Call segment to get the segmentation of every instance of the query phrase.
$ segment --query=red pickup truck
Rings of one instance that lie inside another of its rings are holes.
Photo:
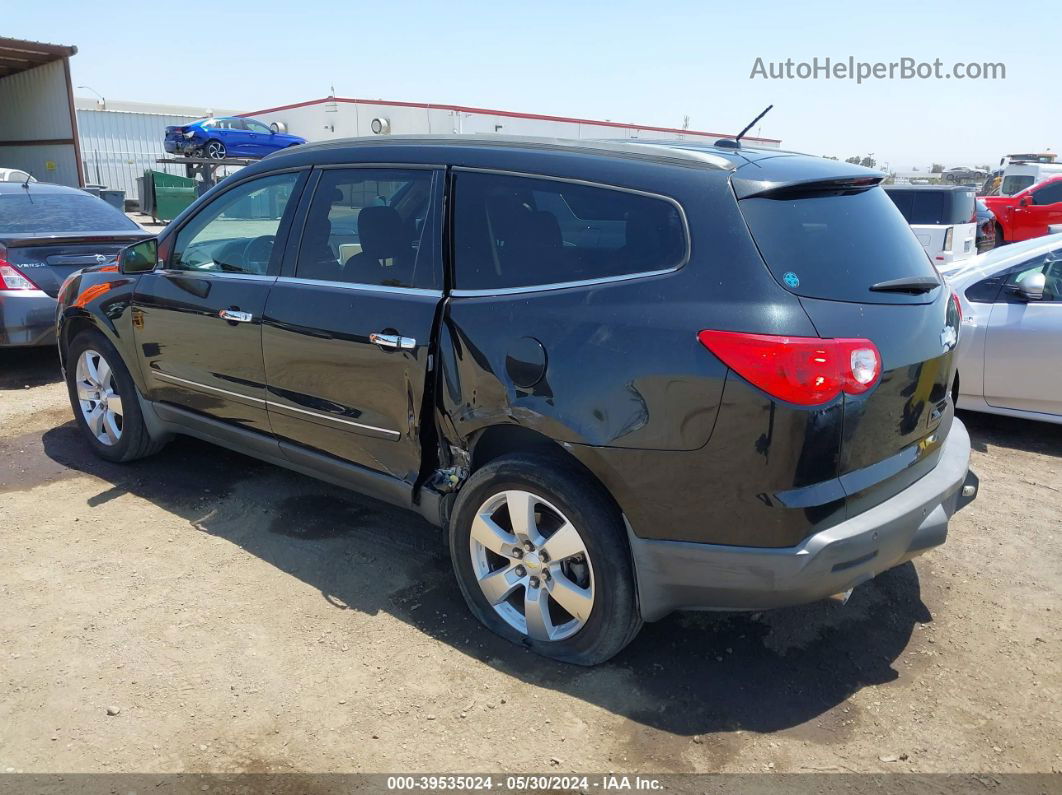
[[[981,198],[996,217],[997,245],[1024,240],[1048,234],[1051,226],[1062,225],[1062,174],[1031,186],[1011,196],[987,196]]]

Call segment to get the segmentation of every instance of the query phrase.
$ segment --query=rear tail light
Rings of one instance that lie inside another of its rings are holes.
[[[6,261],[6,254],[7,250],[4,246],[0,246],[0,290],[7,291],[32,290],[37,290],[40,288]]]
[[[954,227],[949,226],[946,231],[943,246],[944,250],[950,250],[952,246]]]
[[[881,356],[874,343],[866,339],[835,338],[831,339],[764,335],[722,331],[704,330],[698,334],[699,341],[736,373],[775,398],[800,405],[817,405],[829,402],[842,392],[855,395],[868,392],[880,378],[882,367]]]
[[[960,300],[956,292],[952,290],[951,296],[951,300],[954,306],[956,318],[956,326],[962,323],[962,309]]]

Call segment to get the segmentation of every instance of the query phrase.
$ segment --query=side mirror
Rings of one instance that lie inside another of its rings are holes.
[[[1046,283],[1046,276],[1043,272],[1030,275],[1016,285],[1017,294],[1026,301],[1042,301]]]
[[[156,238],[150,238],[132,245],[122,250],[119,255],[118,262],[120,272],[124,274],[133,274],[149,272],[156,267],[158,255],[158,242]]]

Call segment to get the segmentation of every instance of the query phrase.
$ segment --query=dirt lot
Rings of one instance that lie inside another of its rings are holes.
[[[155,458],[127,467],[94,459],[77,438],[53,353],[0,351],[0,771],[219,771],[854,771],[1045,772],[1062,770],[1062,427],[967,414],[983,489],[978,500],[954,520],[947,545],[860,588],[846,607],[824,604],[753,615],[679,614],[647,627],[631,647],[609,664],[589,671],[545,662],[486,634],[465,611],[436,532],[412,516],[304,477],[190,440],[176,441]]]

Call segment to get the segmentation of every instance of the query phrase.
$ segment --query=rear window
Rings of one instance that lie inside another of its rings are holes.
[[[687,249],[686,227],[679,208],[669,200],[639,193],[557,180],[483,173],[461,173],[457,174],[454,223],[456,287],[463,289],[498,289],[530,287],[651,272],[677,267],[685,260]]]
[[[945,225],[972,223],[975,209],[975,193],[971,191],[884,189],[910,225]]]
[[[46,194],[34,193],[32,188],[28,191],[0,195],[0,234],[28,234],[41,233],[62,234],[67,233],[135,230],[140,228],[125,215],[101,200],[87,194]]]
[[[931,293],[918,295],[872,292],[868,288],[876,283],[910,277],[937,277],[935,269],[902,215],[882,189],[875,188],[855,193],[816,194],[797,198],[752,197],[742,200],[739,205],[762,255],[776,279],[793,293],[806,297],[857,302],[884,303],[922,303],[936,296]]]

